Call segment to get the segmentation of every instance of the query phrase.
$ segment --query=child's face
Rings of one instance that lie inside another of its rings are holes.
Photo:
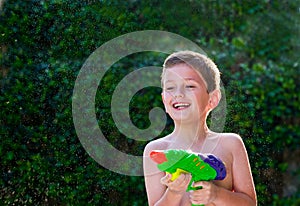
[[[163,89],[162,96],[165,108],[167,113],[171,116],[174,121],[179,120],[195,120],[201,118],[204,120],[208,111],[209,111],[208,104],[209,100],[209,96],[205,82],[196,70],[192,68],[185,64],[178,64],[166,69],[163,81]]]

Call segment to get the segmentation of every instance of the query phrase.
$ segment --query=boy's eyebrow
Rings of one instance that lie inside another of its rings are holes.
[[[189,81],[192,80],[193,81],[197,81],[193,78],[184,78],[184,79]]]
[[[187,77],[188,78],[183,78],[184,80],[188,81],[192,81],[199,82],[197,80],[193,78]],[[174,82],[174,80],[166,80],[165,83],[172,82]]]
[[[175,80],[166,80],[165,82],[167,83],[168,82],[173,82]]]
[[[189,81],[193,81],[199,83],[201,83],[199,81],[193,78],[184,78],[184,80]]]

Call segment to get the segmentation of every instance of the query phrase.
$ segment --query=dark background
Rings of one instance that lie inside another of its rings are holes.
[[[235,0],[213,1],[169,1],[137,1],[55,0],[41,1],[7,0],[1,2],[0,29],[0,136],[1,140],[0,151],[1,166],[0,193],[0,205],[147,205],[143,177],[132,177],[114,173],[97,164],[86,152],[80,143],[75,131],[72,118],[72,93],[76,77],[83,64],[92,52],[106,42],[123,34],[141,30],[162,30],[178,34],[195,42],[215,61],[222,73],[222,80],[226,89],[227,113],[225,132],[235,132],[242,136],[248,151],[258,196],[259,205],[300,205],[299,181],[300,109],[299,93],[295,90],[299,88],[300,8],[300,1],[239,1]],[[110,100],[115,87],[122,78],[134,69],[146,66],[162,66],[165,54],[146,52],[129,56],[121,60],[108,71],[99,87],[96,100],[96,111],[100,127],[112,145],[127,153],[142,155],[143,149],[147,142],[135,141],[122,135],[114,124],[110,111]],[[146,88],[137,93],[133,98],[130,107],[132,121],[140,128],[147,128],[149,124],[148,114],[153,106],[162,106],[159,88]],[[170,119],[160,137],[168,133],[173,129]]]

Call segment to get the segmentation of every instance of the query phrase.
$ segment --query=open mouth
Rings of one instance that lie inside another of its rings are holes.
[[[184,109],[189,107],[191,105],[188,103],[175,103],[173,104],[173,108],[174,108],[178,110]]]

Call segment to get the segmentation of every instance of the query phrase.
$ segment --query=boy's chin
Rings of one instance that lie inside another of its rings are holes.
[[[199,120],[199,116],[197,117],[193,115],[189,114],[175,114],[177,115],[173,115],[170,117],[174,120],[173,121],[180,123],[190,123],[195,122]]]
[[[178,113],[177,111],[174,115],[174,113],[170,115],[170,112],[169,114],[171,118],[172,118],[174,122],[181,123],[197,123],[195,122],[203,121],[203,119],[201,118],[205,118],[202,114],[202,117],[201,116],[201,115],[195,112],[194,113],[188,112],[184,113],[186,112]]]

